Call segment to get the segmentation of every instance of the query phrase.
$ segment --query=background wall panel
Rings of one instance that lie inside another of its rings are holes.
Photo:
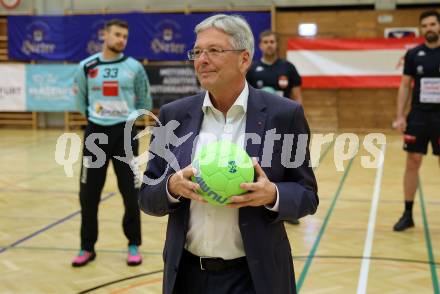
[[[366,131],[374,129],[383,130],[391,130],[391,125],[395,116],[397,89],[364,89],[342,90],[327,90],[323,91],[303,89],[304,103],[305,110],[312,129],[319,130],[326,130],[332,128],[340,130]],[[288,38],[298,37],[298,24],[303,23],[316,23],[318,27],[317,37],[334,38],[366,38],[383,37],[385,28],[394,27],[418,27],[420,13],[430,7],[422,8],[390,10],[350,10],[300,11],[278,11],[275,15],[275,30],[279,35],[279,55],[285,58]],[[392,21],[383,24],[378,20],[386,18]]]

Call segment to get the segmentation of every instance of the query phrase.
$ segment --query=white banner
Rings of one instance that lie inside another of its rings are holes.
[[[399,76],[402,72],[402,65],[398,63],[405,54],[406,49],[391,49],[389,50],[301,50],[287,51],[287,59],[295,64],[302,76],[339,76],[343,75],[350,76]]]
[[[0,80],[0,111],[26,111],[25,70],[25,65],[19,64],[13,64],[11,65],[0,65],[0,72],[2,73],[2,77]]]

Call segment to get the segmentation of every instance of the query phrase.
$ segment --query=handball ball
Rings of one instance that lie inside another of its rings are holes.
[[[240,188],[240,183],[253,182],[254,178],[254,169],[251,159],[244,149],[229,141],[221,140],[208,144],[201,148],[193,160],[192,165],[198,172],[192,177],[192,181],[199,184],[200,188],[197,192],[210,204],[222,206],[228,204],[231,196],[243,194],[247,191]]]

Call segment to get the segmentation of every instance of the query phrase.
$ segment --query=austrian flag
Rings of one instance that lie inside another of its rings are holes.
[[[423,42],[422,38],[413,38],[391,39],[382,38],[360,39],[313,39],[296,38],[288,40],[287,59],[295,65],[301,75],[304,88],[399,88],[403,67],[404,56],[407,50],[414,47]]]

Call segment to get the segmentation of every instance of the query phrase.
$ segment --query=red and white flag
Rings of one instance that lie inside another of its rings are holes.
[[[361,39],[313,39],[295,38],[288,41],[287,60],[295,65],[302,78],[304,88],[395,88],[399,86],[403,69],[404,56],[407,50],[414,47],[424,41],[420,38],[387,39],[383,38]]]

